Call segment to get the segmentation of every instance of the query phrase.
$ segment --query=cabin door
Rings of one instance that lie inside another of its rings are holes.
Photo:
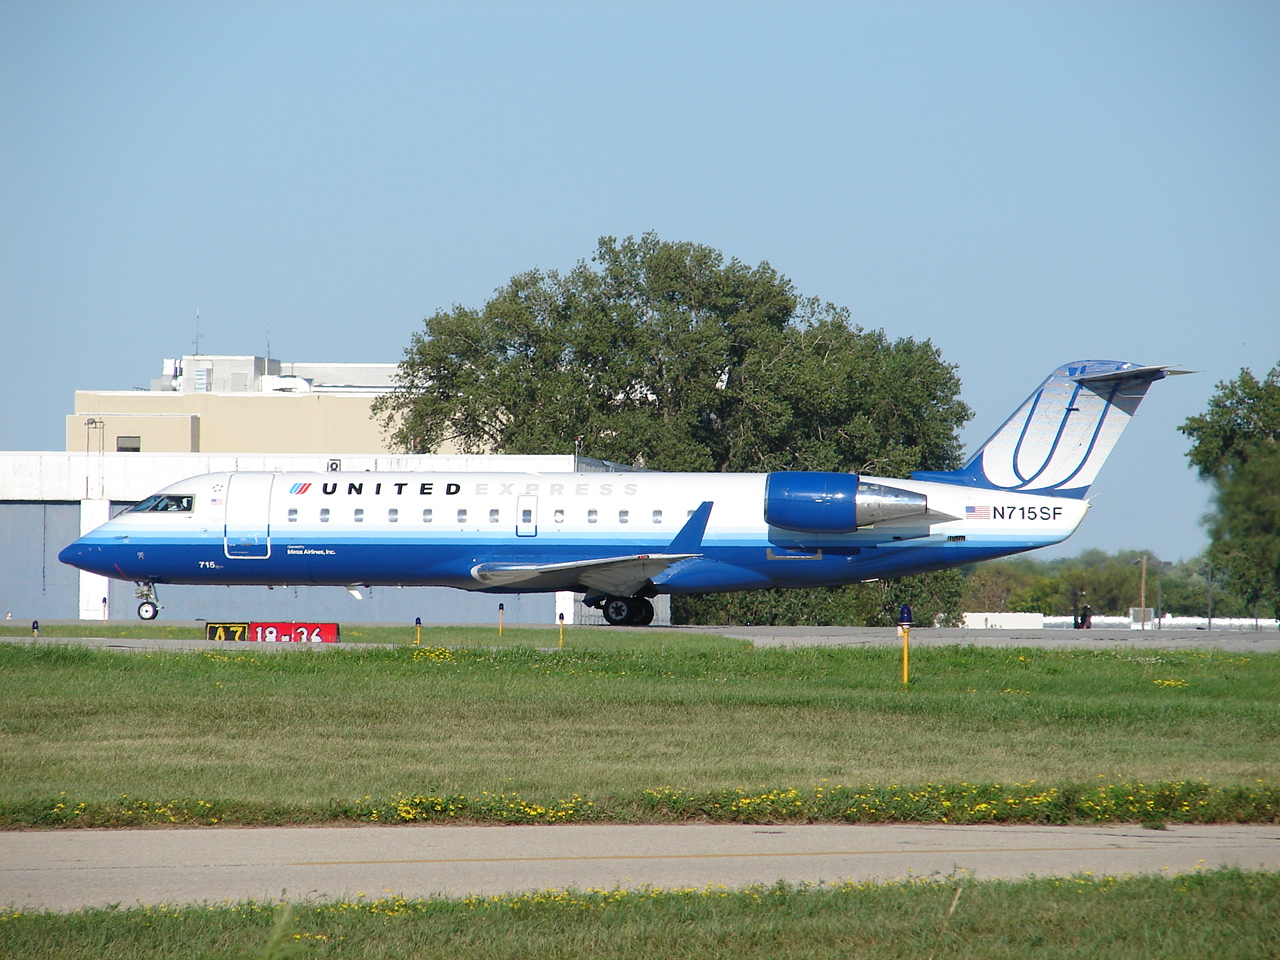
[[[225,507],[224,552],[229,559],[267,559],[270,555],[269,509],[274,475],[269,473],[234,473],[229,480]]]

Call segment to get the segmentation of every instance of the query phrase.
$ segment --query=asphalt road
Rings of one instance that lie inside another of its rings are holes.
[[[1177,826],[1161,831],[1132,826],[1070,827],[859,825],[752,826],[734,825],[581,825],[482,827],[404,825],[347,827],[162,829],[123,831],[41,831],[0,833],[0,904],[65,911],[88,905],[220,902],[227,899],[381,897],[390,892],[410,896],[492,894],[563,888],[703,888],[714,883],[735,887],[784,879],[795,882],[970,876],[988,878],[1185,872],[1225,865],[1274,871],[1280,869],[1280,826]]]

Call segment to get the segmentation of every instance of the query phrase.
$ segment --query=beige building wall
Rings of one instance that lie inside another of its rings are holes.
[[[264,453],[393,453],[381,428],[370,416],[371,394],[312,393],[307,394],[181,393],[150,391],[76,391],[74,413],[66,418],[66,450],[73,452],[117,452],[120,438],[139,437],[139,452]]]

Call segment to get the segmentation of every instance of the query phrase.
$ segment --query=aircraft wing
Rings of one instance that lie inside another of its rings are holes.
[[[672,553],[668,554],[647,554],[555,563],[527,564],[491,562],[478,564],[471,569],[471,576],[487,587],[513,587],[542,590],[566,590],[580,584],[607,595],[633,596],[652,578],[677,562],[701,555],[694,553]]]

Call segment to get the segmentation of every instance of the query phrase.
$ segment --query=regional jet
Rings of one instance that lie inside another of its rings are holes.
[[[1066,364],[1053,372],[960,470],[916,473],[907,479],[806,471],[741,474],[688,474],[622,470],[608,473],[302,473],[234,472],[203,475],[166,487],[63,549],[59,559],[82,570],[138,583],[140,618],[157,617],[156,584],[436,586],[502,593],[577,591],[612,624],[648,624],[656,595],[838,585],[927,572],[1002,557],[1061,542],[1073,533],[1089,508],[1088,488],[1152,382],[1183,370],[1092,359]]]

